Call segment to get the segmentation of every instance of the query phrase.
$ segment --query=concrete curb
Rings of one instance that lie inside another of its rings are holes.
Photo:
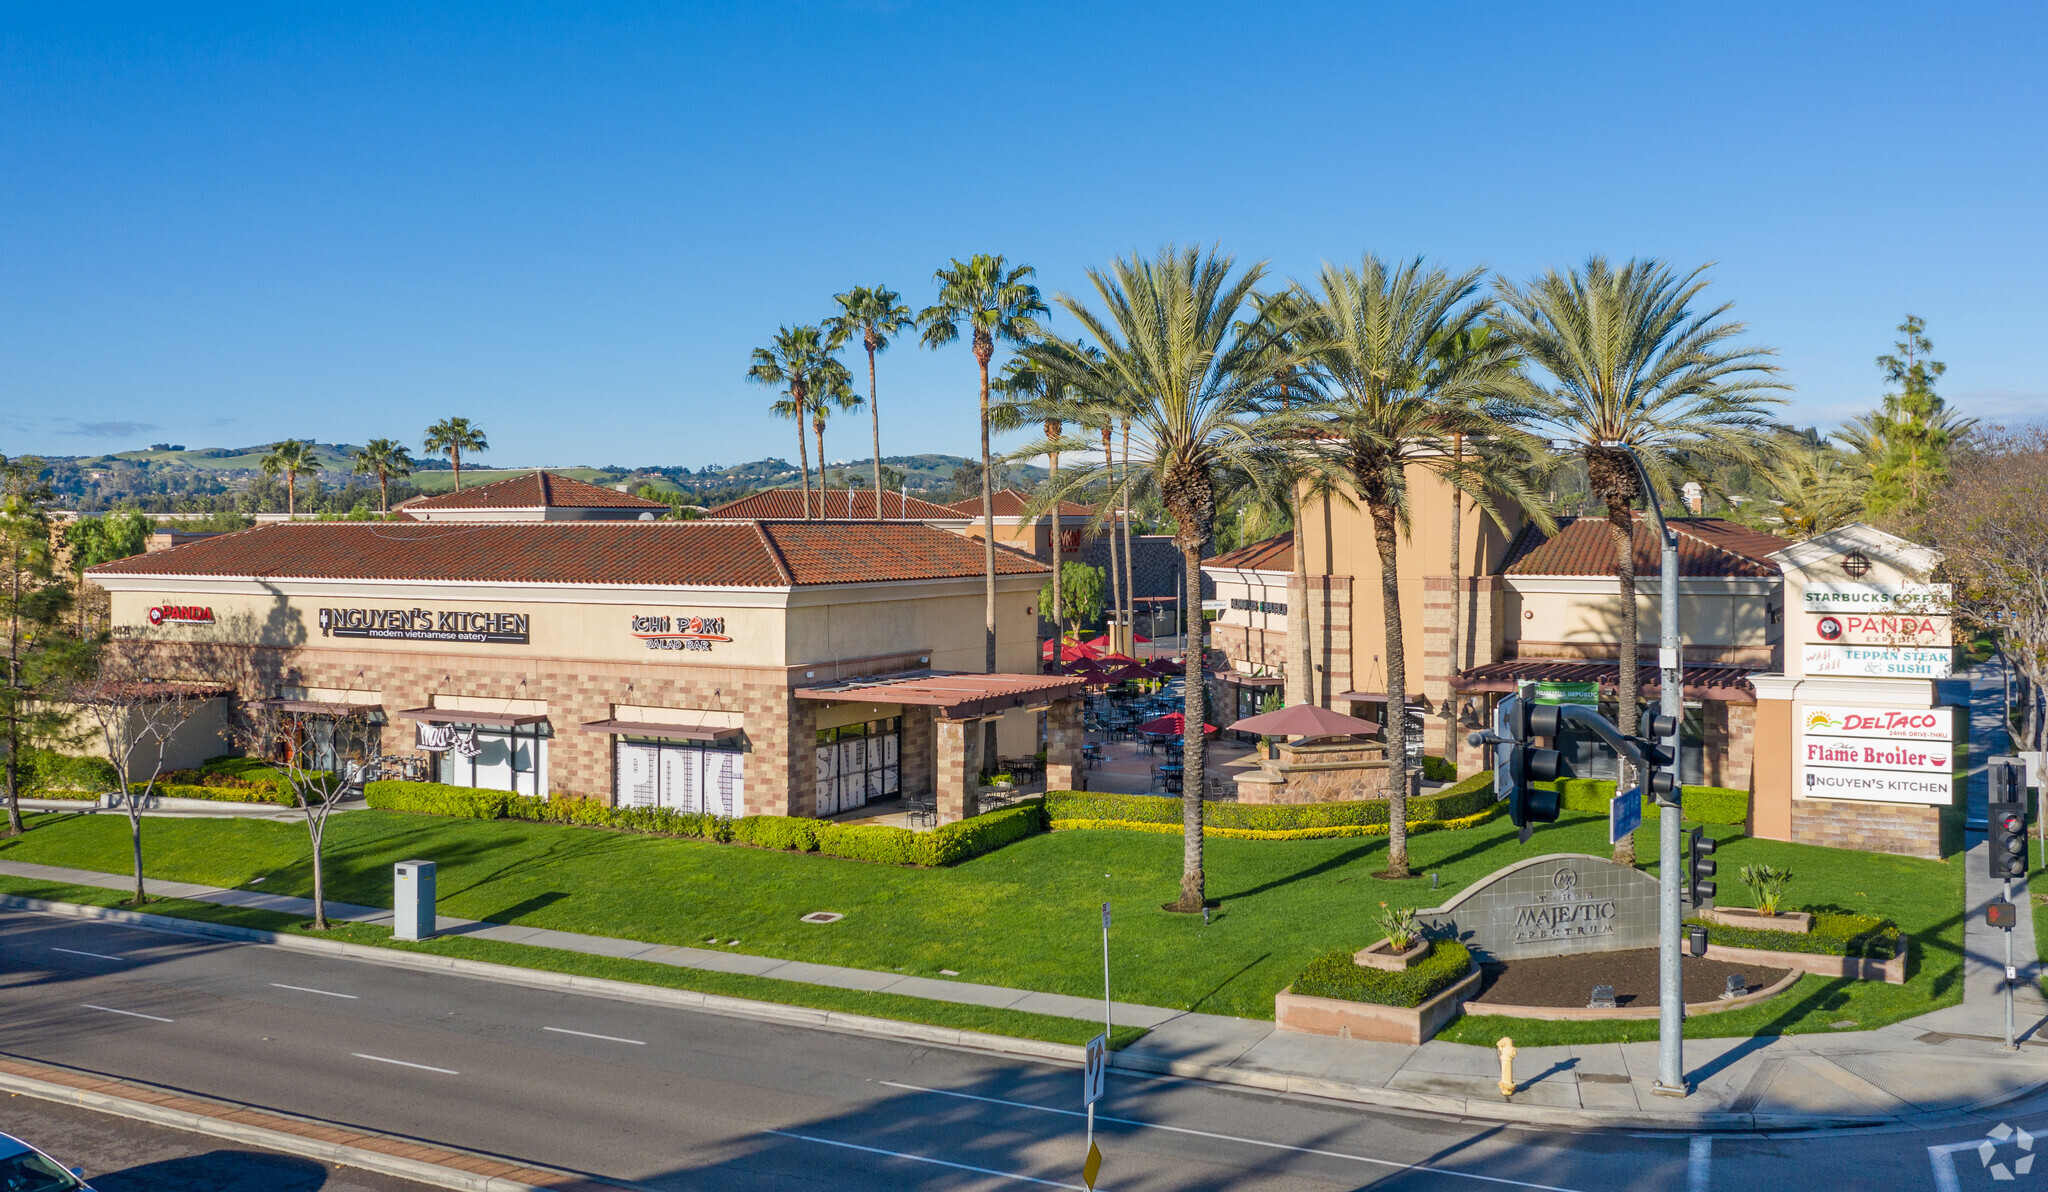
[[[66,1085],[0,1072],[0,1091],[58,1102],[234,1142],[463,1192],[558,1192],[562,1183],[595,1184],[630,1189],[636,1186],[565,1172],[547,1172],[561,1178],[554,1186],[532,1184],[322,1140]],[[544,1171],[530,1164],[477,1157],[492,1162]]]
[[[242,943],[252,943],[400,968],[441,973],[553,991],[561,991],[899,1041],[907,1041],[1079,1065],[1086,1058],[1083,1047],[844,1013],[435,955],[410,952],[96,906],[0,894],[0,907],[121,924],[146,930]]]

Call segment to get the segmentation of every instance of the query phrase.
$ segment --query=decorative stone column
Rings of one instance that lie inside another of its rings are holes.
[[[984,731],[981,719],[959,720],[936,719],[934,723],[934,790],[936,801],[936,820],[940,826],[978,815],[978,792]]]
[[[1084,737],[1081,699],[1074,697],[1053,700],[1045,713],[1046,753],[1045,774],[1047,791],[1086,789],[1081,753]]]

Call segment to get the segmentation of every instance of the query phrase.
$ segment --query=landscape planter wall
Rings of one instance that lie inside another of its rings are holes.
[[[1404,971],[1413,967],[1429,953],[1432,941],[1418,936],[1406,950],[1399,952],[1393,951],[1389,939],[1384,938],[1353,954],[1354,962],[1361,966],[1388,971]]]
[[[1541,1020],[1560,1021],[1652,1019],[1659,1017],[1660,1007],[1654,1000],[1645,1004],[1613,1008],[1530,1006],[1504,1004],[1472,1003],[1468,1008],[1472,1013]],[[1773,997],[1791,987],[1805,973],[1794,968],[1770,986],[1734,998],[1687,1004],[1684,1011],[1689,1018],[1742,1008]],[[1778,956],[1786,954],[1756,952],[1755,957]],[[1785,967],[1772,961],[1772,967]]]
[[[1463,1001],[1478,989],[1482,975],[1475,966],[1457,983],[1414,1008],[1295,995],[1288,986],[1275,996],[1275,1024],[1277,1030],[1356,1040],[1417,1045],[1427,1041],[1460,1013]]]
[[[1708,957],[1735,963],[1752,963],[1773,968],[1788,967],[1798,972],[1815,974],[1828,977],[1883,981],[1892,984],[1904,984],[1907,978],[1907,962],[1910,951],[1910,937],[1901,933],[1896,955],[1889,961],[1798,952],[1769,950],[1710,944]]]
[[[1710,922],[1726,926],[1757,930],[1773,930],[1799,934],[1811,933],[1813,916],[1807,912],[1782,912],[1771,917],[1747,908],[1704,908],[1696,913]]]

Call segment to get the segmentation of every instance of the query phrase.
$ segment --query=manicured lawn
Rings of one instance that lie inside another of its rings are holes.
[[[1409,846],[1417,869],[1441,873],[1441,889],[1424,880],[1390,883],[1369,876],[1386,865],[1384,838],[1289,841],[1210,840],[1207,846],[1211,923],[1159,909],[1177,890],[1180,838],[1112,830],[1043,834],[949,869],[918,870],[572,827],[505,821],[466,821],[362,810],[337,818],[330,827],[328,888],[335,900],[389,906],[391,864],[412,858],[436,860],[444,914],[684,945],[740,939],[735,951],[931,976],[950,968],[964,980],[1087,996],[1100,995],[1099,905],[1113,903],[1112,992],[1119,1000],[1270,1019],[1273,995],[1319,953],[1360,947],[1376,938],[1368,917],[1379,903],[1431,906],[1509,862],[1556,851],[1607,854],[1604,817],[1569,816],[1521,846],[1505,818],[1472,830],[1416,835]],[[1961,930],[1961,862],[1936,863],[1749,840],[1722,828],[1722,902],[1741,905],[1747,896],[1733,876],[1744,861],[1768,860],[1794,869],[1793,901],[1891,916],[1915,938],[1918,972],[1903,990],[1864,983],[1814,999],[1777,1029],[1821,1029],[1844,1015],[1868,1027],[1955,1000]],[[264,892],[308,894],[305,835],[296,825],[234,820],[152,820],[145,829],[145,863],[153,876],[235,887],[264,876]],[[0,857],[120,873],[126,866],[126,822],[108,817],[48,814],[19,840],[0,842]],[[798,915],[819,910],[842,912],[846,919],[823,927],[799,923]],[[1644,833],[1639,847],[1654,869],[1655,833]]]
[[[469,960],[557,972],[1015,1037],[1079,1045],[1101,1033],[1100,1022],[748,976],[687,969],[649,962],[587,955],[554,949],[456,937],[409,943],[392,939],[389,927],[341,923],[322,934],[298,916],[177,899],[156,899],[140,909],[147,913],[316,937],[363,945],[451,956]],[[0,893],[41,899],[104,906],[121,905],[122,892],[0,875]],[[1111,1038],[1111,1050],[1119,1050],[1145,1036],[1142,1028],[1119,1027]]]

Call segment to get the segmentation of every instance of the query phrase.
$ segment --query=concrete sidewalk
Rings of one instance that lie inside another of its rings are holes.
[[[1658,1048],[1654,1042],[1523,1048],[1515,1064],[1519,1091],[1510,1099],[1497,1092],[1498,1065],[1493,1049],[1436,1041],[1414,1047],[1279,1033],[1271,1022],[1115,1002],[1113,1020],[1151,1032],[1112,1061],[1122,1069],[1329,1098],[1399,1110],[1561,1126],[1744,1130],[1911,1121],[1980,1111],[2048,1085],[2048,1039],[2035,1036],[2048,1021],[2048,1004],[2032,991],[2018,1003],[2024,1043],[2017,1053],[2003,1049],[2002,936],[1971,932],[1964,1004],[1874,1031],[1687,1041],[1684,1055],[1691,1096],[1677,1100],[1652,1093]],[[1103,1010],[1098,999],[445,917],[440,932],[683,967],[1095,1020]],[[150,879],[151,894],[304,915],[312,910],[308,899]],[[0,874],[125,890],[130,879],[91,871],[0,861]],[[330,918],[389,924],[390,910],[329,902]],[[2024,919],[2014,941],[2029,972],[2034,966],[2031,931]],[[1979,898],[1992,883],[1970,879],[1971,912],[1980,920]],[[1981,841],[1964,863],[1985,869]]]

